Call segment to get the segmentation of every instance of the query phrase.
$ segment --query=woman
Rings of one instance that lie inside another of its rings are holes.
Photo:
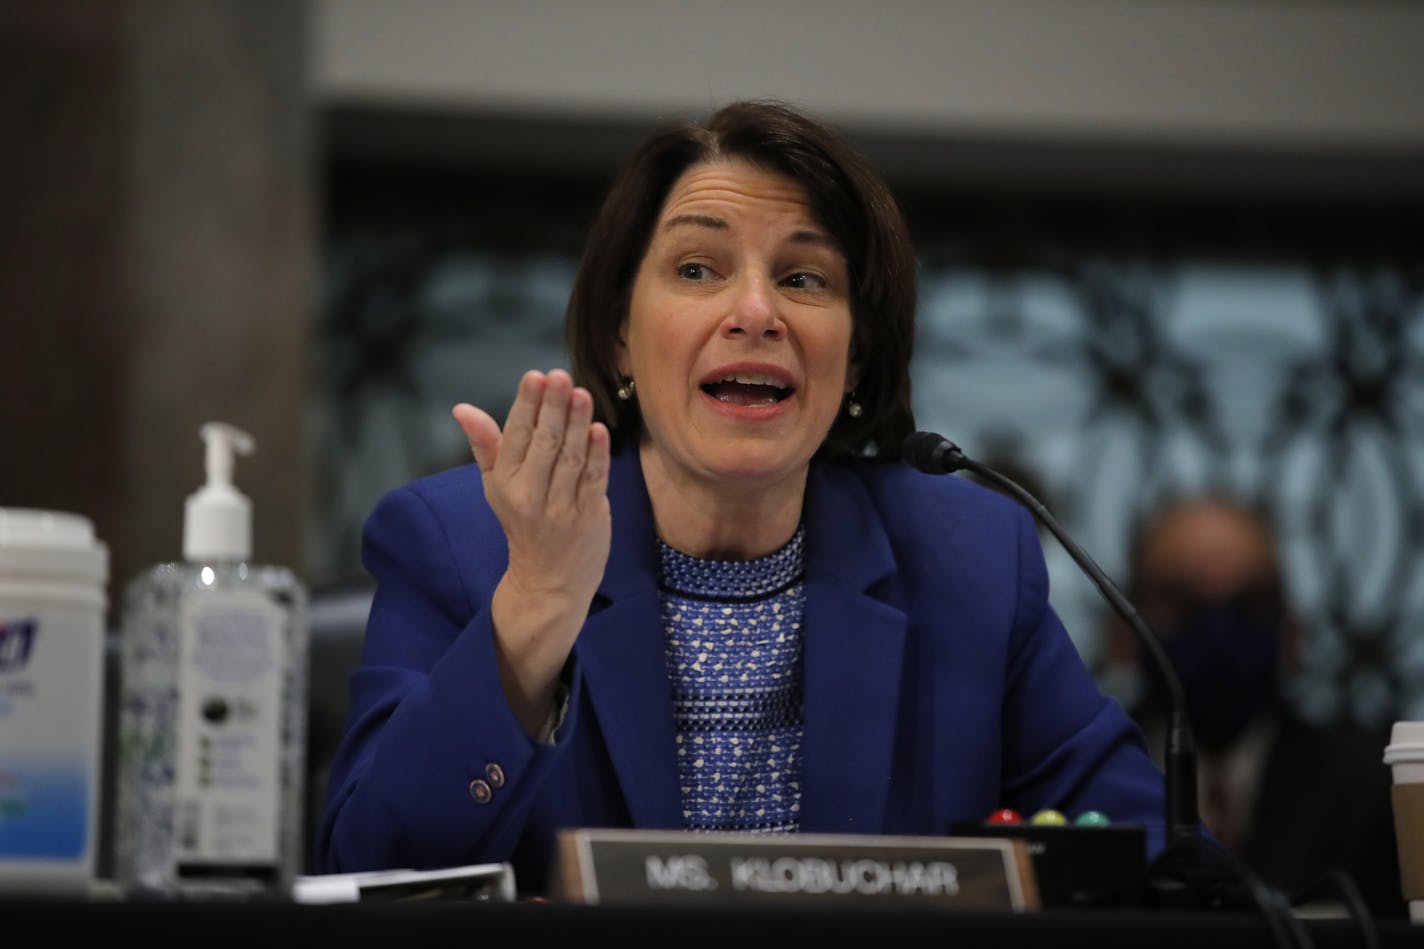
[[[1047,601],[1047,577],[1032,518],[1005,497],[958,479],[928,476],[894,462],[912,426],[908,379],[916,299],[913,249],[892,195],[858,154],[826,128],[778,104],[735,103],[716,112],[705,127],[681,126],[655,136],[631,158],[595,221],[567,311],[573,371],[527,372],[503,427],[471,404],[454,408],[477,463],[394,490],[373,511],[363,538],[364,563],[378,582],[361,667],[351,680],[349,729],[334,764],[318,845],[321,872],[510,861],[524,893],[544,889],[558,830],[593,826],[936,835],[1001,808],[1105,811],[1114,821],[1150,825],[1151,852],[1161,848],[1161,777],[1132,722],[1097,690]]]

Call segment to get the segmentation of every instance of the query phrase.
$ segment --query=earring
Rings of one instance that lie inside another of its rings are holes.
[[[846,409],[848,415],[852,418],[860,418],[863,414],[863,406],[856,400],[854,391],[849,394]]]
[[[628,378],[616,391],[617,398],[621,401],[627,401],[631,399],[635,390],[635,382],[632,378]]]

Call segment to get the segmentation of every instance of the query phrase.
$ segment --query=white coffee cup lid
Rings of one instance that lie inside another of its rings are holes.
[[[1397,721],[1392,727],[1390,741],[1384,751],[1384,763],[1388,764],[1405,761],[1424,761],[1424,721]]]

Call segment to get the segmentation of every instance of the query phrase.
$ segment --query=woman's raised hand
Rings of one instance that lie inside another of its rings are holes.
[[[527,731],[535,735],[549,714],[558,678],[604,572],[610,548],[611,521],[607,490],[611,438],[605,424],[593,421],[593,399],[586,389],[574,386],[567,371],[556,369],[546,373],[531,370],[524,375],[503,429],[483,410],[464,402],[455,406],[451,413],[464,431],[483,478],[485,496],[504,529],[509,549],[508,567],[494,594],[492,614],[505,694]]]

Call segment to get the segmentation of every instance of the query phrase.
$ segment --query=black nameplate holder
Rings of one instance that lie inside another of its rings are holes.
[[[1146,836],[1144,827],[1132,825],[1096,827],[991,824],[987,822],[965,822],[950,829],[954,835],[1018,839],[1026,844],[1032,861],[1041,906],[1053,908],[1092,905],[1096,899],[1121,890],[1138,880],[1146,868]]]

